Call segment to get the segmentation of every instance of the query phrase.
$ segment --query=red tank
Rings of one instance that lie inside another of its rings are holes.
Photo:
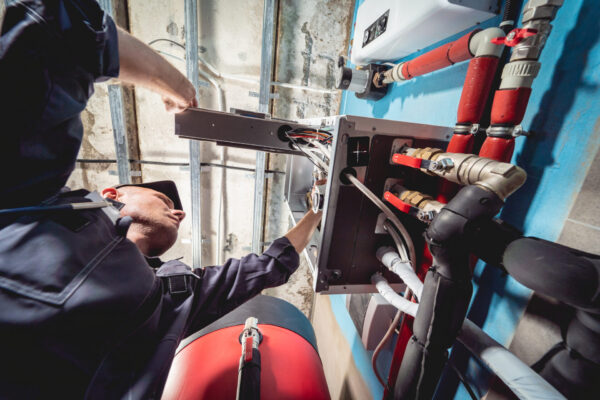
[[[241,348],[239,338],[248,317],[256,317],[263,339],[259,346],[261,364],[260,383],[260,400],[301,399],[330,399],[321,361],[318,354],[315,334],[309,320],[295,307],[286,301],[268,296],[257,296],[232,312],[183,341],[177,350],[163,394],[163,400],[212,399],[235,399],[236,395]]]

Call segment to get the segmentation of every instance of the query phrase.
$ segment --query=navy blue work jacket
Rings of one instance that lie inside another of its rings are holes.
[[[299,256],[286,237],[276,240],[264,254],[228,260],[224,265],[193,270],[179,261],[169,261],[155,272],[132,242],[126,239],[127,221],[120,218],[115,208],[0,218],[0,399],[28,399],[32,398],[151,399],[160,397],[176,348],[181,339],[214,321],[264,289],[285,283],[298,266]],[[118,74],[118,53],[116,31],[113,21],[91,0],[15,1],[8,7],[0,38],[0,94],[2,115],[0,157],[2,176],[0,208],[40,204],[58,204],[94,200],[94,195],[84,191],[59,193],[73,168],[82,137],[82,127],[79,116],[93,90],[93,82]]]

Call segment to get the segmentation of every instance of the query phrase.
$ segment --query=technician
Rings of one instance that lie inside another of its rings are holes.
[[[186,78],[151,49],[122,30],[91,0],[9,1],[0,36],[0,117],[3,143],[0,149],[2,180],[0,206],[0,398],[27,399],[31,398],[150,399],[160,397],[175,351],[181,339],[223,315],[268,287],[280,285],[297,269],[300,253],[320,220],[320,214],[309,214],[283,238],[277,239],[265,253],[227,261],[225,265],[193,270],[178,260],[166,262],[155,272],[145,257],[159,256],[174,243],[183,213],[175,185],[168,181],[108,188],[101,195],[83,190],[67,191],[63,187],[73,169],[83,133],[80,115],[93,91],[93,83],[113,77],[149,88],[161,94],[168,110],[177,112],[196,105],[194,88]],[[76,211],[56,211],[57,206],[68,207],[103,203],[105,198],[112,206]]]

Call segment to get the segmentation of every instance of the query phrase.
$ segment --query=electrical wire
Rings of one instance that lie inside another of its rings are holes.
[[[170,166],[189,167],[190,163],[178,162],[166,162],[158,161],[142,160],[138,160],[130,159],[129,162],[135,164],[144,164],[155,165]],[[200,165],[203,167],[211,167],[229,169],[234,170],[245,171],[254,173],[256,169],[214,163],[202,162]],[[111,164],[117,163],[117,159],[77,159],[75,162],[85,164],[85,163],[98,164],[102,164],[106,163]],[[269,173],[285,175],[285,171],[273,170],[265,170],[266,173]]]
[[[317,140],[311,140],[310,143],[314,146],[329,160],[331,160],[331,154],[329,149],[324,145]]]
[[[370,200],[380,209],[384,212],[388,218],[393,224],[400,234],[408,249],[408,261],[410,262],[413,269],[415,268],[416,258],[416,253],[414,244],[407,230],[397,217],[377,196],[364,185],[354,176],[350,174],[346,174],[347,179],[355,186]]]
[[[167,42],[177,46],[185,50],[185,46],[177,41],[166,38],[158,38],[148,42],[149,47],[150,46],[158,42]]]
[[[371,358],[372,367],[377,378],[384,388],[390,391],[390,389],[380,375],[376,366],[377,360],[382,349],[388,343],[392,336],[395,328],[400,322],[400,321],[404,319],[405,314],[399,310],[387,331],[375,349]],[[383,225],[392,238],[397,248],[399,254],[406,254],[406,249],[398,233],[393,226],[390,220],[386,220]],[[412,291],[407,287],[403,297],[408,300],[413,296]],[[411,263],[414,269],[414,263]]]
[[[403,242],[398,232],[394,227],[390,219],[386,219],[383,224],[384,228],[392,238],[395,244],[399,255],[405,260],[409,259],[408,253],[407,255],[406,247]],[[414,270],[415,268],[414,263],[410,263]]]
[[[325,174],[327,174],[329,169],[327,165],[323,161],[318,159],[317,157],[306,151],[303,147],[294,137],[290,136],[288,132],[284,133],[288,139],[292,142],[293,146],[302,152],[319,170]]]
[[[449,364],[452,369],[455,373],[467,391],[472,400],[478,400],[478,398],[464,376],[458,369],[454,364],[454,363],[450,361]]]
[[[388,329],[381,340],[376,347],[374,351],[371,359],[372,365],[373,370],[378,380],[384,388],[389,389],[378,371],[376,363],[379,355],[383,347],[388,343],[394,332],[396,328],[405,314],[399,310],[398,310]]]

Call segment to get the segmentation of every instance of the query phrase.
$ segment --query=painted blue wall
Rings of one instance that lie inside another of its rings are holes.
[[[534,83],[531,99],[522,125],[524,129],[535,134],[531,137],[517,139],[513,161],[528,172],[528,180],[524,187],[509,199],[501,217],[524,231],[526,235],[552,240],[557,239],[593,158],[600,146],[600,8],[596,0],[566,0],[553,23],[554,27],[541,57],[542,68]],[[378,101],[367,101],[356,98],[353,93],[344,92],[340,113],[438,125],[453,126],[456,121],[456,112],[468,63],[466,62],[391,87],[386,97]],[[478,263],[474,278],[475,289],[469,317],[499,342],[508,345],[530,295],[530,291],[494,268]],[[333,296],[332,301],[337,320],[352,346],[356,362],[375,399],[381,399],[382,390],[370,368],[370,356],[363,348],[344,306],[343,296]],[[489,376],[465,355],[463,350],[457,347],[452,354],[453,362],[466,372],[484,394]],[[438,398],[468,398],[467,393],[449,373],[444,379],[438,393]],[[457,39],[470,29],[406,58],[412,58],[443,43]],[[501,21],[499,17],[484,22],[481,27],[495,26]],[[357,0],[357,8],[363,1]]]

